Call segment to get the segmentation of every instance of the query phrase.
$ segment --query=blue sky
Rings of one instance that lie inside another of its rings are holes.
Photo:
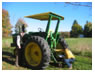
[[[47,23],[47,21],[42,21],[33,19],[25,18],[24,17],[24,16],[36,14],[40,13],[49,12],[53,12],[60,15],[64,16],[65,19],[60,22],[59,31],[70,31],[74,20],[77,20],[79,24],[80,24],[83,28],[87,20],[88,21],[92,22],[92,8],[85,7],[81,6],[78,6],[68,5],[63,2],[3,2],[2,4],[2,8],[8,11],[10,16],[10,21],[13,26],[14,27],[16,23],[19,18],[23,18],[28,25],[27,31],[38,31],[39,26],[40,27],[44,30],[45,30]],[[54,30],[56,21],[52,21],[51,23],[52,23],[50,28]],[[88,4],[85,2],[81,3],[84,4]]]

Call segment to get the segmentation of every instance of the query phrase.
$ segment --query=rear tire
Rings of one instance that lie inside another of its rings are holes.
[[[36,36],[32,36],[25,44],[24,49],[23,47],[24,51],[24,57],[26,64],[29,68],[31,68],[35,70],[43,69],[47,67],[49,65],[50,59],[50,49],[48,44],[46,40],[45,41],[42,37]]]
[[[58,49],[60,50],[56,52],[56,59],[59,61],[63,62],[64,57],[63,59],[64,55],[65,57],[64,49],[68,48],[68,44],[67,46],[65,39],[64,41],[64,38],[60,38],[58,43],[56,47],[56,49]]]
[[[69,48],[68,47],[68,46],[65,40],[63,39],[65,38],[60,38],[59,42],[61,45],[63,49]]]

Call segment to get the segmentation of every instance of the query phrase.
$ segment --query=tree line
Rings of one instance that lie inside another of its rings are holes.
[[[85,25],[84,24],[84,28],[81,28],[83,27],[79,25],[77,21],[78,20],[74,20],[71,31],[70,32],[70,37],[80,37],[78,36],[83,35],[85,37],[92,37],[92,23],[87,21]]]
[[[61,32],[61,36],[68,37],[76,37],[76,38],[80,36],[81,35],[83,35],[85,37],[92,37],[92,23],[87,21],[85,25],[84,24],[84,28],[81,28],[83,27],[79,24],[78,24],[77,20],[74,20],[73,24],[71,28],[71,31],[69,32]],[[11,29],[13,28],[10,22],[9,15],[8,11],[3,9],[2,10],[2,37],[10,37],[12,33],[12,30]],[[15,26],[15,32],[18,33],[20,29],[19,29],[24,23],[25,27],[27,27],[27,23],[22,19],[20,18],[17,22]]]
[[[75,37],[73,38],[82,37],[80,36],[85,37],[92,37],[92,23],[87,21],[85,25],[84,24],[84,28],[81,28],[83,27],[79,24],[78,24],[77,20],[74,20],[73,24],[71,28],[71,31],[69,32],[61,32],[61,36],[69,38],[67,37]]]

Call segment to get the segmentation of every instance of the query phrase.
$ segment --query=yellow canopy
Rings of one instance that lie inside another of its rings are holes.
[[[56,16],[60,17],[62,21],[63,19],[65,18],[61,16],[51,12],[47,12],[45,13],[36,14],[34,15],[26,16],[24,17],[31,18],[41,20],[48,20],[49,18],[50,13],[51,14],[54,15],[54,17],[53,16],[52,20],[57,20],[59,19],[55,17]]]

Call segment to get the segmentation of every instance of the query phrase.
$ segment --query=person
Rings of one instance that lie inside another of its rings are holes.
[[[75,56],[74,55],[68,47],[68,46],[65,40],[64,39],[62,43],[63,47],[63,50],[64,54],[63,58],[63,62],[65,62],[65,64],[69,67],[67,68],[72,69],[72,64],[75,60]]]
[[[72,64],[75,60],[75,56],[73,54],[70,50],[71,49],[65,48],[64,50],[65,56],[64,61],[67,65],[69,69],[72,69]]]
[[[20,62],[19,64],[21,56],[20,52],[21,54],[22,42],[22,38],[25,34],[25,30],[24,30],[22,25],[22,30],[18,36],[17,34],[17,38],[16,43],[17,43],[16,50],[16,58],[15,63],[18,68],[20,64]]]

